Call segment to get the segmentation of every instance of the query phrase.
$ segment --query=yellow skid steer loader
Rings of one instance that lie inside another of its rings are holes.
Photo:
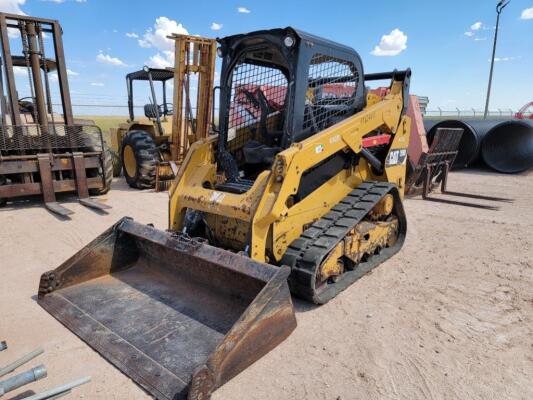
[[[406,233],[406,220],[402,205],[410,124],[406,115],[411,70],[365,75],[359,55],[351,48],[290,28],[254,32],[220,39],[218,53],[222,60],[219,124],[214,135],[192,144],[170,189],[169,231],[163,232],[125,218],[58,268],[41,276],[39,303],[76,334],[159,399],[205,399],[217,388],[285,339],[296,326],[289,288],[293,294],[318,304],[326,302],[401,249]],[[389,93],[383,97],[367,95],[366,82],[390,80]]]

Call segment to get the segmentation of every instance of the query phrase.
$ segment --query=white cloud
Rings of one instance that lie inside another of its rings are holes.
[[[162,69],[172,67],[174,66],[174,51],[162,51],[149,58],[149,60],[145,63],[149,66],[153,68],[160,68]]]
[[[79,73],[69,69],[67,69],[67,74],[70,76],[77,76],[81,75]]]
[[[26,0],[0,0],[0,8],[1,12],[9,13],[14,14],[25,15],[25,14],[21,9],[20,7],[25,4]]]
[[[471,25],[470,29],[473,31],[474,31],[478,30],[482,28],[482,22],[477,22],[472,25]]]
[[[395,56],[399,54],[407,48],[407,41],[408,37],[403,32],[398,29],[394,29],[387,35],[382,35],[379,45],[375,46],[375,47],[371,54],[377,56]]]
[[[25,67],[14,67],[14,74],[17,76],[28,78],[28,69]],[[52,72],[48,74],[50,81],[54,82],[58,82],[58,77],[57,72]],[[67,69],[67,74],[70,76],[76,76],[80,74],[69,69]]]
[[[131,32],[130,34],[129,32],[125,34],[126,37],[131,38],[139,38],[139,35],[135,33]]]
[[[139,46],[146,48],[154,48],[158,50],[158,52],[147,60],[146,64],[151,67],[156,68],[165,68],[174,66],[174,49],[175,45],[173,40],[168,38],[168,36],[174,33],[179,34],[190,34],[182,24],[170,19],[166,17],[160,17],[155,20],[154,28],[150,28],[144,33],[143,38],[138,40]]]
[[[139,46],[146,48],[155,48],[161,51],[174,51],[174,41],[166,37],[174,33],[179,34],[188,34],[188,30],[184,28],[182,24],[163,16],[156,19],[155,23],[153,28],[150,28],[144,33],[143,38],[138,40]]]
[[[237,9],[238,13],[242,13],[247,14],[251,13],[251,10],[247,9],[249,8],[243,7],[238,7]]]
[[[102,63],[107,64],[118,66],[127,66],[123,61],[116,57],[113,57],[108,54],[105,54],[100,52],[96,57],[97,61]]]
[[[216,31],[220,30],[221,28],[222,30],[223,24],[218,23],[214,22],[213,22],[211,25],[210,29]]]
[[[73,1],[77,3],[85,3],[88,1],[86,0],[42,0],[40,1],[51,2],[58,4],[61,4],[66,2],[67,1]]]
[[[96,87],[103,87],[105,86],[104,83],[98,82],[93,82],[89,85]]]
[[[14,67],[14,74],[18,76],[28,76],[27,68],[23,67]]]
[[[494,60],[496,62],[500,62],[513,61],[513,60],[521,58],[520,56],[516,57],[495,57]],[[490,62],[491,60],[489,59],[488,61]]]
[[[485,37],[481,37],[479,38],[474,38],[474,41],[484,41],[488,39]]]
[[[0,0],[0,11],[2,12],[21,15],[26,15],[21,8],[26,2],[26,0]],[[11,38],[15,38],[19,36],[19,32],[18,29],[10,28],[8,30],[8,36]]]
[[[525,20],[532,19],[533,19],[533,7],[529,8],[527,8],[522,11],[521,16],[520,18]]]
[[[468,31],[464,33],[465,36],[470,37],[474,36],[474,32]]]

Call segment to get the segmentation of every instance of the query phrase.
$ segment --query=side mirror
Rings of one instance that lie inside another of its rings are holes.
[[[150,119],[155,119],[161,115],[160,109],[159,109],[158,105],[154,104],[146,104],[144,107],[144,112],[146,117]]]

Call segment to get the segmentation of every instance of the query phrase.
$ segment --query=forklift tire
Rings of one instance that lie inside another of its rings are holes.
[[[120,157],[122,162],[123,172],[129,186],[133,188],[142,189],[153,188],[155,184],[156,167],[158,160],[158,153],[156,145],[151,135],[145,131],[139,130],[134,130],[127,133],[122,140]]]
[[[7,183],[7,181],[5,177],[1,175],[0,176],[0,185],[3,185]],[[5,198],[0,198],[0,207],[5,206],[6,202],[7,204],[7,199]]]
[[[105,184],[103,188],[97,189],[94,188],[89,190],[89,194],[92,196],[104,195],[104,194],[108,193],[111,188],[112,181],[113,177],[113,163],[111,151],[106,145],[104,145],[103,152],[103,169],[99,168],[98,174],[104,178]]]
[[[119,155],[118,152],[114,151],[115,150],[110,150],[111,158],[112,158],[113,172],[113,177],[118,177],[122,175],[122,163]]]

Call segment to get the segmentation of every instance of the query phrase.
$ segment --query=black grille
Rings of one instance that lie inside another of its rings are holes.
[[[267,131],[278,130],[282,124],[281,116],[285,106],[288,82],[285,76],[279,69],[242,62],[236,66],[233,72],[228,124],[228,149],[233,150],[241,148],[249,139],[262,140],[259,132],[262,113],[261,102],[261,97],[266,100],[267,112],[266,127]]]
[[[355,111],[355,98],[360,78],[358,71],[353,63],[333,57],[317,54],[311,60],[308,77],[309,81],[308,89],[306,95],[306,104],[303,129],[307,129],[311,128],[313,132],[322,130],[338,122]]]
[[[68,126],[60,124],[49,124],[47,132],[37,125],[32,125],[0,127],[0,150],[5,151],[17,151],[28,150],[37,151],[41,150],[45,151],[49,149],[58,150],[97,151],[102,151],[103,142],[101,130],[97,126],[89,125],[82,125]]]

